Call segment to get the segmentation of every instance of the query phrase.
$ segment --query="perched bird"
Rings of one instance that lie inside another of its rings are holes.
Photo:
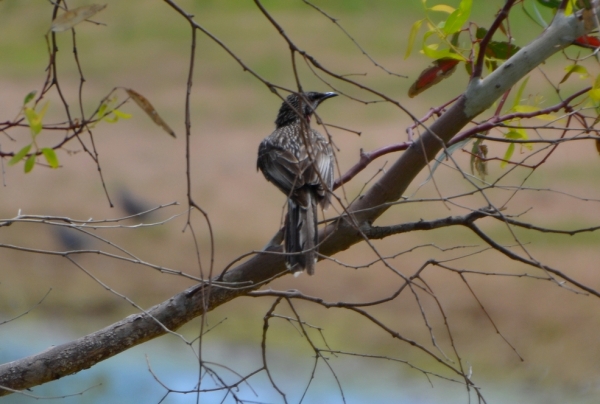
[[[259,147],[257,165],[267,180],[271,182],[288,197],[288,211],[285,222],[284,233],[287,268],[294,273],[306,270],[309,275],[313,275],[317,256],[318,235],[317,222],[317,207],[319,203],[324,210],[329,206],[334,178],[334,161],[333,150],[327,139],[315,130],[310,128],[310,120],[317,106],[326,99],[337,96],[336,93],[307,92],[289,95],[281,106],[275,122],[276,128],[274,132],[262,141]]]
[[[138,195],[133,193],[124,187],[120,187],[117,191],[117,205],[129,216],[137,216],[138,219],[149,219],[154,212],[150,212],[143,214],[140,213],[151,210],[153,207],[149,202]]]
[[[52,226],[52,235],[54,240],[67,251],[72,251],[88,249],[92,246],[94,240],[91,236],[72,228],[64,226]]]

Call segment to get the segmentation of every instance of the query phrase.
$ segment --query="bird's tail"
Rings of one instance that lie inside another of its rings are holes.
[[[317,228],[317,203],[314,196],[308,190],[307,197],[303,202],[308,202],[303,206],[290,198],[288,200],[288,212],[285,225],[285,251],[292,254],[286,256],[286,266],[291,272],[296,273],[306,270],[309,275],[313,275],[317,258],[318,233]]]

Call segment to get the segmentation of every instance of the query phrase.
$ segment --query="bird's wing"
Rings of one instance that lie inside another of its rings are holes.
[[[304,180],[302,177],[302,171],[298,160],[291,152],[272,145],[265,145],[261,144],[259,151],[258,166],[269,181],[273,183],[285,194],[290,195],[292,191],[304,185]]]
[[[281,133],[275,132],[278,136],[271,136],[265,139],[259,146],[258,161],[258,167],[269,181],[275,185],[285,194],[294,198],[298,204],[304,207],[308,206],[309,202],[303,192],[295,192],[308,184],[318,195],[317,199],[324,208],[328,207],[334,178],[334,166],[333,155],[330,144],[317,132],[312,130],[308,139],[310,155],[304,146],[294,148],[290,147],[290,138],[299,137],[298,128],[292,126],[282,137]],[[300,143],[296,138],[295,142]]]
[[[320,200],[321,206],[325,209],[329,206],[334,180],[334,164],[333,155],[330,150],[327,148],[316,156],[315,164],[319,171],[322,180],[319,184],[318,189],[318,193],[321,198]]]
[[[334,181],[334,161],[331,146],[319,134],[315,132],[312,144],[313,148],[311,152],[312,158],[312,162],[307,156],[300,164],[303,173],[302,175],[305,183],[316,187],[321,203],[324,208],[328,206]]]

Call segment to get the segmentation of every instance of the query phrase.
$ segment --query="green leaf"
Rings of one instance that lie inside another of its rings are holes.
[[[593,85],[593,89],[600,89],[600,75],[598,75],[595,80]]]
[[[460,32],[455,32],[457,33],[454,33],[451,39],[451,45],[454,47],[458,47],[459,45],[459,40]]]
[[[112,111],[114,115],[121,119],[130,119],[132,116],[132,114],[125,113],[119,110],[115,109]]]
[[[476,39],[481,40],[487,35],[488,31],[487,29],[482,27],[478,27],[476,31]]]
[[[524,105],[518,105],[514,107],[515,112],[529,114],[527,113],[532,113],[536,112],[540,110],[540,108],[535,106],[530,105],[526,105],[522,104]]]
[[[592,100],[597,102],[600,101],[600,89],[598,88],[596,88],[589,91],[588,94]]]
[[[119,118],[116,116],[106,116],[103,120],[109,123],[114,123],[118,122]]]
[[[43,119],[43,118],[45,115],[49,106],[49,102],[46,102],[42,108],[42,109],[38,114],[38,116],[40,120],[40,123]]]
[[[567,4],[564,11],[564,15],[567,16],[571,15],[573,12],[574,7],[573,6],[573,0],[569,0],[567,3]]]
[[[450,54],[448,49],[442,51],[438,51],[439,44],[430,44],[432,45],[423,46],[422,51],[427,57],[434,59],[440,59]]]
[[[529,75],[528,77],[524,79],[519,87],[519,88],[515,97],[512,108],[513,109],[518,105],[520,104],[523,94],[525,88],[528,82],[529,78]]]
[[[596,102],[600,101],[600,75],[598,75],[595,80],[591,90],[588,93],[589,97],[594,101]]]
[[[515,146],[514,142],[513,144],[512,142],[508,147],[506,152],[503,158],[503,160],[500,164],[501,168],[504,168],[508,163],[514,152]]]
[[[444,12],[448,14],[452,14],[455,10],[454,8],[448,5],[445,5],[441,4],[443,5],[438,5],[432,6],[432,7],[428,9],[432,11],[437,11]]]
[[[37,92],[38,91],[34,90],[32,91],[26,95],[26,96],[23,103],[25,105],[31,101],[34,97]]]
[[[24,109],[24,113],[29,125],[31,130],[34,135],[37,135],[41,130],[41,121],[39,121],[38,116],[36,112],[33,108],[27,107]]]
[[[524,3],[522,9],[527,16],[535,23],[541,27],[543,28],[547,28],[549,24],[541,14],[538,8],[535,3],[531,2],[527,3]],[[532,11],[529,11],[527,5],[531,5]]]
[[[405,59],[407,59],[412,51],[416,38],[416,36],[421,27],[424,20],[418,20],[412,25],[408,40],[408,46],[405,55]]]
[[[461,0],[459,7],[449,16],[444,25],[443,31],[447,35],[452,34],[461,30],[463,25],[468,21],[472,7],[472,0]]]
[[[513,129],[508,132],[508,133],[504,134],[504,137],[508,139],[523,140],[527,140],[528,138],[527,134],[525,130],[521,128],[516,128],[518,129]]]
[[[53,168],[58,168],[59,166],[59,162],[56,154],[54,150],[50,148],[42,148],[41,150],[45,158],[49,165]]]
[[[99,108],[97,114],[99,118],[103,118],[107,108],[108,108],[108,105],[105,103],[103,103]]]
[[[528,136],[526,130],[522,128],[516,128],[511,130],[503,136],[508,139],[521,140],[528,140]],[[522,142],[521,147],[526,147],[527,149],[532,150],[533,146],[529,143],[523,143]],[[512,151],[511,154],[512,156]]]
[[[42,121],[44,116],[47,111],[49,104],[47,101],[38,114],[34,109],[29,107],[25,107],[24,113],[29,124],[31,130],[34,137],[40,133],[42,129]]]
[[[118,122],[119,119],[130,119],[132,116],[132,114],[125,113],[116,109],[110,112],[115,116],[110,117],[110,116],[105,117],[104,119],[105,121],[110,123],[114,123]]]
[[[580,79],[585,79],[589,77],[589,73],[585,67],[580,65],[574,64],[575,65],[570,65],[566,67],[565,68],[566,73],[562,80],[561,80],[559,84],[561,84],[565,82],[571,75],[571,74],[575,73],[579,74]]]
[[[23,159],[27,154],[30,150],[32,145],[30,144],[21,149],[21,150],[14,155],[8,163],[9,167],[10,166],[14,165]]]
[[[455,53],[450,49],[437,50],[439,44],[432,44],[430,45],[424,46],[422,50],[425,55],[435,60],[447,58],[456,60],[461,61],[466,61],[465,57],[460,54]]]
[[[486,66],[490,72],[492,72],[496,70],[498,66],[498,62],[496,60],[488,59],[490,58],[485,58],[485,62]]]
[[[33,168],[35,164],[36,157],[35,154],[32,154],[26,161],[25,163],[24,170],[25,173],[29,173]]]

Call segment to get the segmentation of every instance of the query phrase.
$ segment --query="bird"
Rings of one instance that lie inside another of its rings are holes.
[[[288,208],[284,226],[284,247],[286,254],[286,268],[296,275],[305,271],[310,275],[314,274],[318,250],[317,205],[325,209],[329,206],[334,179],[334,156],[332,147],[328,139],[310,127],[310,120],[316,108],[324,101],[339,94],[333,92],[305,92],[290,94],[281,105],[275,123],[276,129],[260,143],[258,150],[257,169],[263,173],[264,177],[286,195]]]
[[[120,187],[117,191],[117,198],[118,204],[127,215],[131,216],[135,216],[139,219],[147,219],[151,216],[153,212],[143,213],[151,210],[153,206],[146,200],[124,187]]]
[[[89,249],[93,243],[93,239],[92,236],[86,234],[78,231],[76,229],[60,225],[62,226],[52,226],[52,233],[53,239],[65,249],[65,251],[73,251]]]

